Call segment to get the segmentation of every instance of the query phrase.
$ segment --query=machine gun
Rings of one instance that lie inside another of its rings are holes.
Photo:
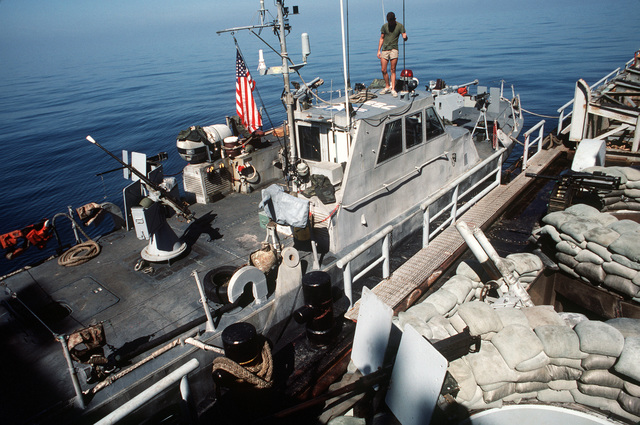
[[[160,185],[152,181],[144,174],[131,165],[126,163],[97,142],[89,135],[85,138],[93,144],[97,146],[138,177],[146,185],[154,199],[170,207],[178,214],[183,217],[189,222],[194,219],[194,215],[190,211],[186,204],[176,199],[164,188]]]
[[[556,176],[548,176],[531,173],[524,174],[528,177],[547,179],[556,181],[556,183],[550,197],[549,204],[549,212],[560,211],[577,202],[588,204],[600,210],[604,207],[601,200],[601,195],[619,188],[621,181],[620,177],[608,175],[598,171],[592,173],[568,171],[570,172]]]

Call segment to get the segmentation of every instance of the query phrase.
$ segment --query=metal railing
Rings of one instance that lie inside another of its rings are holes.
[[[545,120],[542,120],[533,127],[526,132],[524,136],[525,139],[523,155],[522,170],[525,170],[528,165],[529,161],[537,154],[541,151],[544,138],[544,128]],[[537,144],[537,149],[535,153],[529,157],[530,148]],[[538,130],[538,134],[532,142],[531,139],[531,135],[534,131]]]
[[[568,107],[573,105],[574,100],[572,99],[557,110],[559,114],[557,129],[557,135],[560,135],[565,128],[564,121],[571,116],[573,112],[572,110],[565,114],[565,112]],[[596,90],[601,86],[609,83],[612,79],[616,77],[621,73],[622,69],[619,67],[614,70],[598,81],[591,86],[591,91],[592,93]],[[625,69],[633,63],[634,59],[630,60],[625,63]]]
[[[197,369],[200,366],[198,360],[194,358],[189,361],[153,385],[101,419],[94,425],[108,425],[117,423],[128,415],[148,402],[165,390],[174,385],[180,381],[180,389],[183,402],[188,398],[189,390],[187,379],[187,374]]]
[[[353,304],[352,284],[363,276],[379,264],[383,263],[383,271],[382,276],[385,280],[390,274],[390,242],[391,234],[394,226],[388,225],[374,236],[342,258],[337,261],[337,266],[343,270],[343,278],[345,294],[348,298],[350,308]],[[352,277],[351,262],[360,255],[381,240],[383,239],[382,247],[380,256],[354,277]]]
[[[423,248],[428,246],[430,240],[456,221],[460,216],[479,201],[483,197],[494,188],[500,184],[501,180],[501,174],[502,162],[499,157],[507,150],[503,148],[494,153],[489,159],[489,162],[498,159],[496,167],[480,180],[460,193],[460,187],[483,169],[487,164],[480,164],[471,170],[470,174],[462,176],[455,180],[432,195],[419,206],[423,214]],[[434,215],[430,215],[430,206],[444,198],[451,191],[451,200]],[[458,205],[460,201],[483,185],[491,178],[495,179],[494,181],[462,205]],[[448,212],[449,217],[435,229],[431,231],[431,224]]]
[[[501,155],[507,150],[503,148],[496,152],[489,158],[488,163],[497,159],[497,165],[481,179],[461,192],[459,188],[488,166],[486,162],[478,165],[469,172],[453,181],[430,196],[420,205],[420,209],[410,214],[397,224],[389,225],[352,251],[337,261],[337,266],[343,270],[343,281],[345,294],[349,301],[350,307],[354,304],[352,284],[365,275],[375,267],[382,263],[382,277],[386,280],[390,275],[390,259],[391,237],[394,229],[402,226],[419,212],[423,211],[423,247],[427,246],[430,239],[450,225],[459,217],[476,203],[490,191],[501,183]],[[378,243],[382,239],[381,255],[356,275],[352,276],[352,261]],[[452,199],[433,217],[429,217],[429,206],[437,202],[452,192]],[[494,181],[462,205],[458,205],[460,201],[483,185],[493,177]],[[432,222],[446,213],[449,213],[449,218],[434,230],[430,231]]]

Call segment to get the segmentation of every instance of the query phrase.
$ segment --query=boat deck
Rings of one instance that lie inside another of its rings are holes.
[[[427,247],[420,250],[397,269],[393,271],[391,276],[377,284],[372,290],[380,299],[396,311],[404,310],[414,303],[453,262],[466,248],[464,241],[454,226],[449,226],[429,243]],[[501,214],[504,210],[535,179],[527,176],[523,172],[508,184],[497,187],[464,214],[460,220],[466,222],[471,226],[485,228]],[[562,146],[543,150],[533,158],[526,171],[533,173],[539,173],[548,167],[558,156],[568,149]],[[359,301],[344,316],[351,320],[357,320],[359,309]]]

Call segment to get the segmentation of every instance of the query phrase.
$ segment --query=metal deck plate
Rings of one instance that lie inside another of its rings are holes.
[[[84,277],[79,280],[72,283],[50,294],[54,300],[70,307],[72,317],[84,325],[88,325],[90,319],[98,313],[117,303],[120,299],[91,277]]]

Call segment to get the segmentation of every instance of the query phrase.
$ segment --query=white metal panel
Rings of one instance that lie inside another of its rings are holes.
[[[384,356],[388,345],[392,322],[393,310],[385,304],[370,290],[365,286],[363,290],[353,345],[351,359],[355,366],[365,375],[374,372],[383,366]]]
[[[424,338],[411,325],[406,325],[404,330],[393,371],[389,388],[385,401],[398,420],[404,425],[429,425],[445,377],[448,361]]]

